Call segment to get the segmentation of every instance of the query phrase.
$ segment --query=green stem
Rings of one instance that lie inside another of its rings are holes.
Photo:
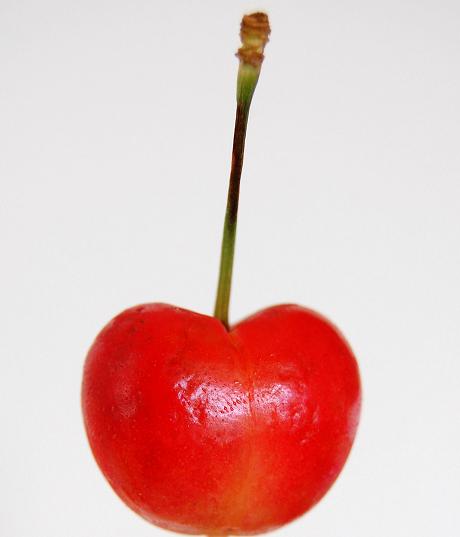
[[[239,70],[237,89],[237,106],[233,142],[232,161],[222,242],[220,268],[214,315],[228,328],[229,324],[228,319],[236,233],[240,185],[243,163],[247,125],[251,101],[258,79],[260,68],[242,63]]]
[[[241,34],[242,45],[237,54],[240,60],[237,83],[237,104],[233,144],[232,161],[223,234],[219,278],[214,314],[228,330],[229,326],[228,318],[237,223],[237,218],[241,175],[242,171],[247,124],[252,97],[258,80],[263,59],[263,52],[270,33],[270,28],[267,15],[263,13],[254,13],[243,17],[241,25]]]

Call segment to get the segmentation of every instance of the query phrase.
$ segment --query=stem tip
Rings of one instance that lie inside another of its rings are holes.
[[[241,24],[241,28],[240,35],[242,43],[242,47],[238,51],[236,55],[240,60],[243,63],[258,67],[262,64],[264,57],[263,51],[265,46],[268,41],[271,30],[267,14],[260,12],[244,15]]]

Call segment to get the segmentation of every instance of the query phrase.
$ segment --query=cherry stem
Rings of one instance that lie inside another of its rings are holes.
[[[221,250],[221,256],[219,277],[214,316],[219,319],[228,329],[228,317],[233,267],[239,197],[241,172],[243,163],[245,139],[249,108],[250,107],[238,102],[236,114],[232,158],[232,163],[225,218]]]
[[[246,133],[250,107],[254,91],[258,80],[263,59],[263,50],[270,32],[267,15],[261,13],[244,16],[241,26],[242,45],[237,54],[240,60],[237,83],[237,105],[234,132],[231,169],[223,233],[219,276],[214,316],[222,322],[228,330],[229,326],[228,319],[236,234],[240,184],[243,164]]]

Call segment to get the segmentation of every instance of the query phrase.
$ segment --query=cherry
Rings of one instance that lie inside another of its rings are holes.
[[[227,323],[240,180],[249,107],[259,74],[269,30],[267,15],[258,13],[243,18],[237,96],[237,108],[231,178],[225,223],[219,284],[214,318],[165,304],[145,304],[126,310],[113,319],[98,335],[87,356],[83,376],[82,405],[87,434],[95,458],[108,481],[123,501],[142,517],[164,528],[184,533],[216,535],[260,533],[282,525],[301,515],[321,499],[340,473],[352,446],[359,418],[361,395],[358,367],[350,347],[335,327],[319,314],[297,305],[281,305],[268,308],[231,327]]]
[[[85,368],[83,398],[88,435],[95,457],[112,487],[131,508],[150,521],[168,529],[187,533],[224,534],[243,534],[261,532],[281,525],[302,514],[319,500],[335,480],[349,453],[356,429],[360,403],[360,389],[357,365],[349,348],[332,324],[313,312],[295,305],[276,306],[265,310],[238,324],[228,332],[218,319],[168,305],[148,304],[129,309],[118,316],[102,330],[90,351]]]

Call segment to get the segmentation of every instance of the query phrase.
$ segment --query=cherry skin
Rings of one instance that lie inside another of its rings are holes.
[[[82,402],[85,425],[95,459],[114,490],[128,506],[150,522],[167,529],[190,534],[237,535],[261,533],[282,525],[304,513],[320,500],[340,473],[351,448],[359,419],[361,392],[358,368],[351,350],[337,329],[317,313],[296,305],[275,306],[257,313],[228,330],[215,318],[164,304],[146,304],[129,309],[114,318],[98,335],[86,359],[82,392]]]

